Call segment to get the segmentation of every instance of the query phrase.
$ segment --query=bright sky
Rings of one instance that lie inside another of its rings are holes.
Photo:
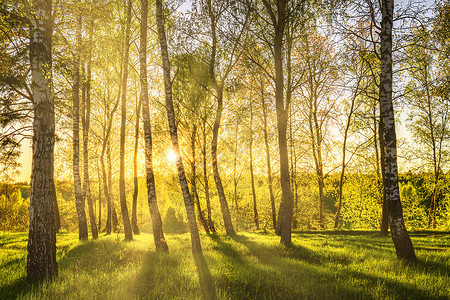
[[[20,158],[20,164],[21,162],[22,166],[20,169],[20,174],[16,181],[23,182],[23,181],[30,182],[31,172],[32,148],[31,145],[32,145],[31,140],[26,139],[22,142],[21,146],[22,154]]]

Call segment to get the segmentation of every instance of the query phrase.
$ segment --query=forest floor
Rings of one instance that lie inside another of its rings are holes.
[[[450,232],[412,232],[411,235],[419,261],[412,263],[397,260],[392,242],[389,237],[381,237],[375,232],[332,232],[299,232],[293,234],[293,245],[289,247],[280,246],[278,237],[270,233],[239,233],[234,239],[221,235],[210,235],[202,234],[203,264],[193,258],[189,234],[166,235],[170,253],[155,253],[152,234],[137,235],[132,242],[123,242],[123,234],[103,235],[97,240],[79,242],[76,234],[58,234],[57,241],[59,276],[54,281],[30,286],[25,280],[27,233],[12,233],[0,232],[0,299],[141,299],[189,299],[214,298],[213,294],[207,292],[205,282],[212,283],[217,299],[450,299]]]

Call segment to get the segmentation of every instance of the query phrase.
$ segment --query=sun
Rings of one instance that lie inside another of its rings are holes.
[[[167,155],[167,160],[170,162],[175,162],[177,157],[176,153],[172,150],[174,149],[170,149]]]

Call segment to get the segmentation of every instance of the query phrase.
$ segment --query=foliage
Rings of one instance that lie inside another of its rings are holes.
[[[20,143],[25,137],[29,137],[29,124],[31,108],[31,98],[28,83],[29,85],[28,26],[28,22],[19,2],[9,0],[0,2],[0,180],[9,181],[14,181],[19,172],[21,166],[19,159],[21,154]]]
[[[418,197],[416,188],[415,188],[410,181],[405,184],[400,184],[400,196],[402,201],[402,205],[405,222],[408,229],[413,229],[426,228],[427,224],[426,225],[427,215],[425,206],[421,203],[421,199]]]
[[[377,182],[377,178],[372,174],[360,173],[349,174],[346,179],[343,190],[343,202],[341,222],[344,228],[349,229],[376,229],[380,227],[381,211],[381,196],[379,186]]]
[[[188,230],[187,223],[184,221],[183,216],[181,213],[176,211],[174,207],[169,207],[167,211],[163,220],[163,228],[165,232],[172,233],[174,232],[179,233],[185,232]]]
[[[0,231],[24,231],[28,229],[29,221],[29,191],[30,187],[24,183],[11,184],[5,183],[0,183]]]

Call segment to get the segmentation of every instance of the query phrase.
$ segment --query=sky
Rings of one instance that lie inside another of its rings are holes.
[[[27,139],[21,143],[21,146],[22,154],[20,158],[20,164],[21,162],[22,166],[20,169],[20,174],[16,181],[21,182],[25,181],[28,182],[30,181],[31,171],[32,150],[31,145],[31,140]]]

